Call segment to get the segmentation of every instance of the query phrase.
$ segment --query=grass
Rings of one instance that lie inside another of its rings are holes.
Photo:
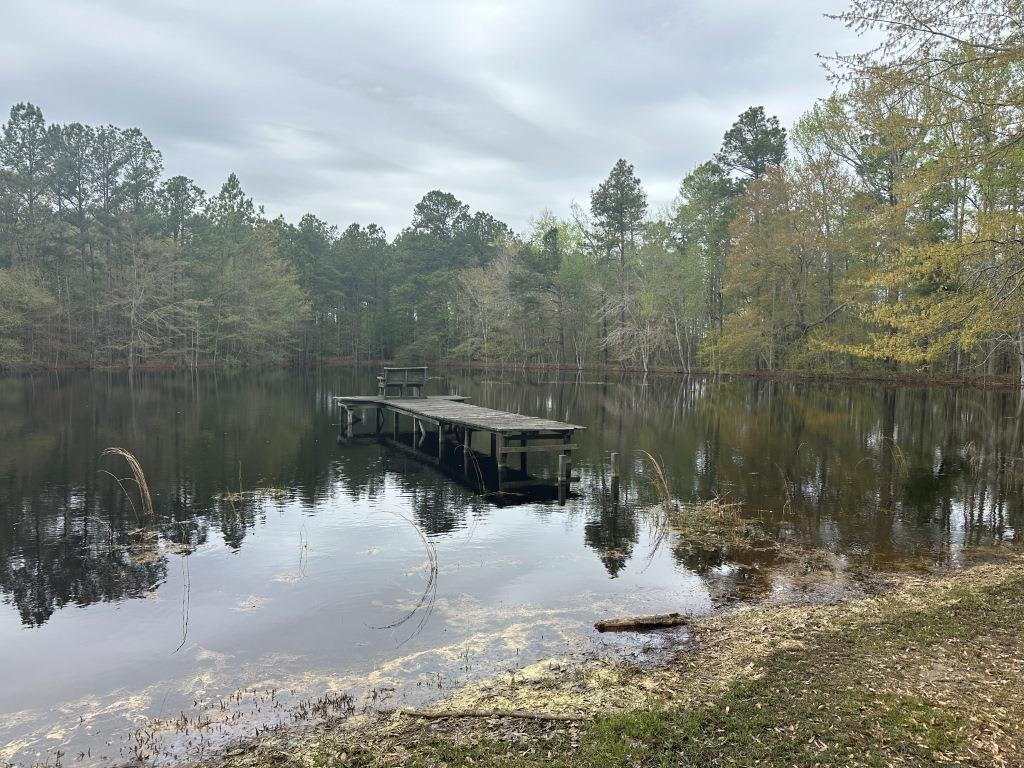
[[[639,450],[636,452],[642,456],[648,468],[652,488],[662,506],[668,507],[677,505],[662,463],[646,450]]]
[[[890,593],[836,604],[744,609],[694,623],[695,647],[658,669],[623,668],[611,685],[621,685],[623,709],[608,712],[606,702],[617,700],[613,689],[588,723],[573,725],[495,719],[416,722],[395,716],[365,731],[328,730],[287,743],[246,746],[227,760],[231,766],[519,766],[757,766],[1024,765],[1024,654],[1019,608],[1024,596],[1024,559],[1016,557],[941,577],[910,578]],[[555,678],[538,684],[538,690],[560,684]],[[647,692],[637,705],[636,690]],[[582,698],[573,706],[588,707]]]
[[[996,579],[981,589],[964,582],[921,610],[910,599],[867,600],[852,616],[834,608],[803,613],[813,624],[794,634],[776,622],[767,629],[778,639],[778,647],[758,664],[755,674],[738,678],[712,700],[695,706],[646,710],[598,718],[582,750],[563,765],[867,765],[928,765],[936,763],[994,765],[1020,761],[1018,722],[1024,700],[1020,672],[1021,644],[1015,606],[1024,594],[1024,578],[1018,565],[1011,579]]]
[[[646,450],[637,450],[644,462],[651,492],[657,502],[642,511],[652,533],[652,556],[667,540],[673,540],[678,547],[703,549],[737,547],[752,549],[778,548],[777,543],[769,539],[755,521],[743,519],[740,515],[740,505],[717,499],[685,503],[678,501],[671,489],[671,483],[662,463]]]
[[[122,448],[116,447],[110,447],[101,452],[101,457],[112,456],[119,456],[125,459],[132,474],[132,478],[119,478],[115,475],[105,470],[100,470],[113,478],[123,490],[129,502],[134,510],[134,505],[122,482],[128,480],[134,481],[139,489],[144,515],[150,519],[153,515],[153,503],[146,479],[140,463],[132,453]]]

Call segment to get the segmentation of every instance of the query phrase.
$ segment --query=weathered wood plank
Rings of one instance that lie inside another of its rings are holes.
[[[542,478],[531,478],[524,480],[505,480],[504,485],[505,491],[528,488],[534,488],[551,487],[551,482]]]
[[[500,433],[497,437],[496,453],[497,459],[497,469],[498,493],[504,493],[507,474],[505,446],[505,439]]]
[[[383,406],[412,417],[427,420],[435,424],[442,422],[467,428],[494,432],[503,434],[523,432],[547,432],[563,435],[585,427],[532,416],[505,412],[465,403],[453,396],[419,398],[341,397],[336,399],[346,404],[359,404]]]
[[[550,451],[562,451],[565,449],[575,449],[579,446],[575,444],[552,443],[543,445],[505,446],[505,453],[520,453]]]

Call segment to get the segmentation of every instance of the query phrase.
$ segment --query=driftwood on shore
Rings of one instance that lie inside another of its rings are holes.
[[[678,626],[687,623],[687,617],[677,612],[672,613],[608,619],[596,622],[594,626],[599,632],[620,631],[632,631],[653,629]]]
[[[556,721],[580,721],[588,719],[586,716],[523,710],[459,710],[439,711],[435,712],[411,709],[401,709],[396,712],[407,716],[425,719],[497,718],[511,718]]]

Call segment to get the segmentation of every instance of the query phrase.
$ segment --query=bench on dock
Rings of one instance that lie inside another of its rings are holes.
[[[426,381],[426,366],[420,367],[384,367],[383,374],[377,377],[379,395],[386,398],[392,396],[391,392],[397,390],[397,398],[418,398],[423,397],[423,391]]]

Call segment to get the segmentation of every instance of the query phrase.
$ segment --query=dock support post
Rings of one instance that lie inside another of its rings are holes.
[[[463,469],[464,479],[468,481],[469,477],[469,466],[471,458],[471,452],[472,432],[469,428],[465,428],[463,435]]]
[[[444,425],[438,422],[438,436],[437,459],[439,465],[443,463],[444,455]]]
[[[494,438],[497,459],[498,493],[504,493],[506,480],[507,466],[506,467],[507,454],[505,450],[505,440],[503,435],[498,434]]]
[[[393,413],[393,439],[397,442],[399,438],[399,414],[396,409]]]
[[[525,450],[520,453],[520,470],[525,480],[527,473],[527,453]],[[528,440],[526,436],[521,436],[519,442],[521,447],[526,447]]]
[[[570,446],[572,438],[572,433],[564,433],[563,438],[564,447],[563,452],[559,457],[559,503],[564,505],[570,490],[571,474],[572,470],[571,461],[571,450]]]
[[[346,408],[346,437],[350,439],[354,436],[354,426],[355,414],[354,409]]]
[[[565,505],[568,494],[569,486],[568,480],[570,469],[569,455],[563,453],[559,455],[558,476],[558,500],[560,505]]]
[[[380,435],[382,431],[384,422],[383,410],[380,408],[375,408],[376,416],[375,420],[376,428],[376,434]]]
[[[612,452],[610,464],[611,466],[611,492],[614,499],[618,499],[619,495],[620,481],[619,452]]]
[[[342,404],[341,406],[344,410],[340,417],[337,441],[339,445],[344,444],[347,438],[347,431],[348,409],[346,405]]]

